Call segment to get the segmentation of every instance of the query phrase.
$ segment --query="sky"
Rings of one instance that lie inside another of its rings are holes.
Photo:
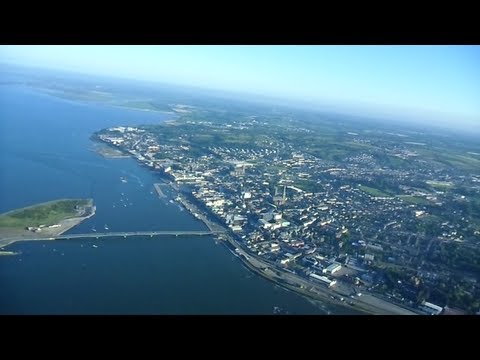
[[[423,115],[424,121],[442,121],[480,126],[480,46],[379,46],[328,46],[322,45],[304,46],[244,45],[182,46],[142,46],[83,45],[69,46],[60,45],[36,46],[0,46],[0,63],[5,63],[160,82],[255,94],[300,101],[314,105],[360,109],[384,115],[395,114]]]

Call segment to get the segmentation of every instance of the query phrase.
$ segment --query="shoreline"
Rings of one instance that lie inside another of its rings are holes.
[[[91,136],[90,139],[93,143],[93,147],[87,149],[101,156],[106,159],[113,159],[130,158],[131,155],[120,150],[112,147],[108,144],[102,141]]]
[[[80,199],[72,198],[59,198],[61,199],[52,200],[39,203],[30,205],[23,207],[11,210],[8,211],[0,214],[1,215],[10,215],[10,214],[20,210],[25,210],[30,209],[34,207],[51,204],[52,203],[62,201],[78,200]],[[89,199],[86,200],[90,200],[92,201],[94,200],[89,198]]]
[[[116,104],[106,104],[106,105],[117,108],[130,110],[146,112],[154,113],[158,113],[168,115],[175,115],[177,114],[173,111],[163,110],[147,109],[122,105]]]
[[[53,233],[46,235],[43,234],[39,236],[31,235],[27,233],[16,237],[12,236],[3,238],[0,238],[0,249],[4,248],[14,243],[21,241],[26,241],[49,240],[53,240],[52,236],[58,236],[63,234],[81,223],[85,220],[95,215],[97,207],[93,206],[93,210],[90,215],[80,217],[68,218],[60,221],[61,228],[57,228],[58,230]]]
[[[395,315],[401,313],[405,315],[416,315],[412,311],[402,308],[395,304],[387,304],[399,309],[395,313],[371,304],[366,303],[357,298],[355,300],[354,305],[347,303],[347,299],[352,300],[345,295],[345,301],[340,301],[341,293],[323,287],[323,285],[313,284],[308,281],[295,274],[290,274],[279,269],[274,268],[263,260],[248,254],[246,258],[246,253],[236,241],[228,234],[226,240],[232,245],[239,249],[243,256],[237,256],[240,260],[249,270],[262,277],[287,290],[292,291],[301,296],[309,300],[327,305],[332,305],[341,308],[347,309],[360,315]],[[254,261],[260,264],[255,266]]]
[[[332,305],[346,308],[359,314],[368,314],[369,312],[364,311],[359,307],[350,306],[344,303],[333,302],[331,298],[333,292],[326,290],[314,285],[308,285],[312,289],[316,289],[315,293],[311,293],[307,292],[307,288],[303,289],[296,287],[292,284],[290,284],[280,276],[275,274],[280,270],[274,269],[272,271],[272,266],[263,260],[249,254],[239,245],[222,225],[215,222],[214,226],[219,226],[227,231],[223,234],[217,235],[216,238],[221,241],[228,247],[227,242],[235,248],[239,249],[239,254],[238,258],[245,267],[256,275],[260,276],[270,281],[286,290],[291,291],[311,301],[316,301],[326,305]],[[184,206],[189,212],[204,223],[209,229],[212,225],[210,220],[203,216],[202,211],[183,196],[179,197],[178,202]],[[172,187],[173,183],[168,183],[174,190],[179,191],[178,186]],[[267,274],[268,269],[271,274]],[[197,216],[194,215],[194,210]],[[307,281],[302,279],[306,283]]]
[[[254,273],[270,281],[286,290],[295,292],[298,295],[303,297],[309,301],[318,302],[327,306],[334,306],[340,308],[346,309],[359,315],[393,315],[397,314],[412,315],[417,314],[412,311],[395,304],[386,302],[372,294],[365,295],[361,298],[351,298],[342,292],[324,288],[324,285],[312,283],[296,274],[290,273],[277,268],[264,260],[246,251],[223,226],[217,221],[213,222],[207,218],[208,214],[206,214],[184,196],[180,196],[180,190],[177,184],[171,183],[166,183],[179,193],[177,201],[181,204],[193,215],[204,223],[210,230],[212,226],[218,226],[227,231],[214,237],[223,242],[228,249],[228,244],[234,247],[238,253],[237,257],[245,267]],[[381,301],[385,302],[384,306],[377,306],[363,299],[373,297],[377,302]],[[344,297],[344,301],[339,300]],[[233,249],[229,250],[233,253]],[[322,308],[318,303],[318,307]]]
[[[221,230],[222,234],[218,234],[215,238],[227,242],[236,249],[243,264],[256,274],[261,276],[277,285],[294,292],[312,301],[318,301],[326,305],[331,305],[360,314],[383,315],[414,315],[418,314],[415,310],[380,298],[373,293],[357,294],[357,290],[337,285],[333,288],[327,288],[323,285],[297,274],[292,271],[288,271],[257,256],[236,241],[235,236],[223,223],[210,213],[208,209],[199,208],[194,199],[190,199],[191,194],[182,192],[182,187],[165,174],[157,173],[163,181],[179,195],[174,199],[188,210],[195,218],[203,222],[206,227],[212,231],[216,228]],[[143,161],[136,160],[143,166]]]

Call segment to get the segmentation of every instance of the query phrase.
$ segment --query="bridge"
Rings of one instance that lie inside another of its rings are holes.
[[[226,231],[137,231],[135,232],[117,232],[99,233],[95,232],[79,234],[70,234],[46,236],[45,235],[36,237],[31,235],[27,237],[12,237],[0,239],[0,247],[5,246],[17,241],[32,240],[60,240],[65,239],[88,238],[122,237],[126,238],[134,236],[148,236],[152,237],[157,236],[202,236],[220,234]]]
[[[214,235],[223,232],[219,231],[139,231],[135,232],[117,232],[99,233],[71,234],[66,234],[47,238],[50,239],[54,239],[58,240],[63,239],[88,238],[120,237],[144,236],[148,236],[152,237],[157,236],[199,236]]]

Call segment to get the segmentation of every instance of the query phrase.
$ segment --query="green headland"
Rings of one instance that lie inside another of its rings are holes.
[[[0,247],[11,243],[18,240],[45,239],[62,233],[77,225],[82,221],[94,215],[96,210],[93,204],[93,199],[60,199],[13,210],[0,215]]]

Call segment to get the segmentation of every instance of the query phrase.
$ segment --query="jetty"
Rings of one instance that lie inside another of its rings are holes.
[[[158,183],[154,183],[155,190],[156,190],[159,197],[160,198],[166,198],[166,196],[163,192],[161,188],[162,186],[166,186],[167,184]]]

